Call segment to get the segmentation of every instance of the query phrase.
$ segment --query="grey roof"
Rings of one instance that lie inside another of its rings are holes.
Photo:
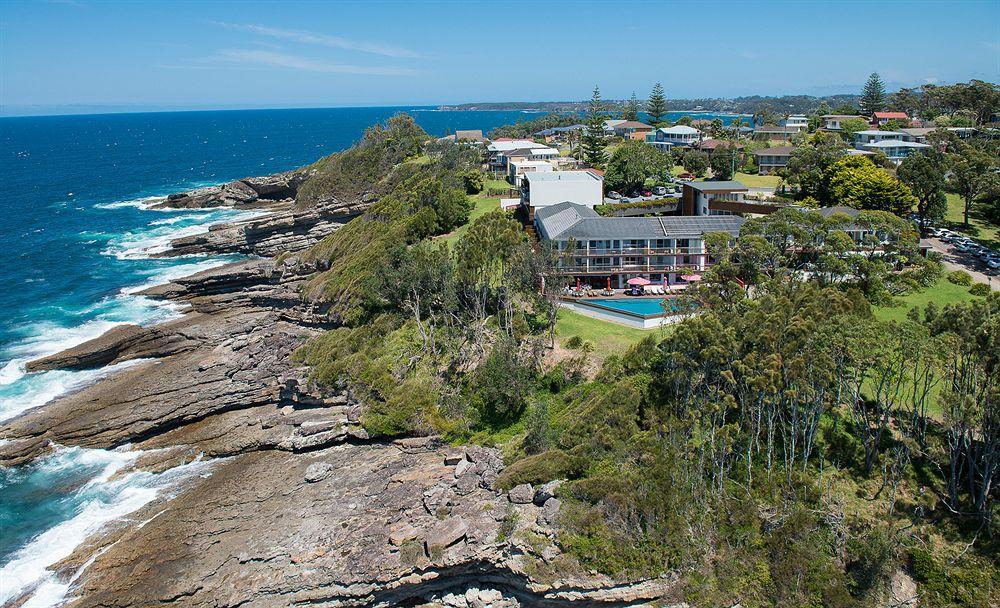
[[[482,130],[456,130],[455,135],[456,140],[469,140],[480,141],[484,140],[484,138]]]
[[[703,192],[727,191],[740,190],[744,191],[748,190],[747,186],[738,181],[731,180],[727,181],[713,181],[691,182],[685,182],[684,185]]]
[[[538,181],[589,181],[591,180],[602,181],[602,178],[587,170],[571,170],[569,171],[537,172],[530,173],[524,176],[529,182]]]
[[[817,210],[825,219],[835,214],[840,213],[845,214],[855,219],[859,215],[860,211],[848,206],[833,206],[829,207],[824,207]]]
[[[585,129],[586,125],[581,124],[572,125],[563,127],[556,127],[544,129],[536,133],[538,135],[550,135],[555,133],[576,131],[577,130]]]
[[[754,155],[759,156],[790,156],[794,150],[794,146],[780,146],[782,147],[766,148],[754,151]]]
[[[767,125],[762,125],[755,128],[755,132],[760,133],[772,133],[795,134],[799,132],[798,130],[793,127],[789,127],[766,124]]]
[[[722,231],[737,235],[745,219],[739,216],[670,216],[648,217],[602,217],[587,207],[573,203],[564,202],[538,211],[535,216],[547,238],[555,240],[625,239],[690,238],[697,238],[708,232]]]

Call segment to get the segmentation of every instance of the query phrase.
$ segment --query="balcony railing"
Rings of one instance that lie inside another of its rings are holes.
[[[685,248],[590,248],[567,249],[563,251],[570,255],[581,257],[600,257],[617,256],[640,255],[646,256],[667,255],[708,255],[703,248],[688,247]]]

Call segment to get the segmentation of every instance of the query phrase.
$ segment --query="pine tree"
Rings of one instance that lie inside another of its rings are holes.
[[[870,76],[862,92],[860,103],[862,110],[870,115],[876,112],[884,110],[886,103],[886,96],[885,87],[879,75],[873,72]]]
[[[664,121],[667,110],[666,101],[662,85],[658,81],[654,86],[647,102],[646,111],[649,114],[651,123],[655,126]]]
[[[590,101],[585,123],[586,127],[582,139],[582,146],[585,161],[593,167],[598,168],[602,167],[606,161],[605,150],[604,121],[605,117],[605,106],[601,99],[599,88],[596,84]]]
[[[629,121],[634,121],[638,120],[639,106],[640,108],[639,102],[634,91],[631,97],[626,103],[623,110],[622,119]]]

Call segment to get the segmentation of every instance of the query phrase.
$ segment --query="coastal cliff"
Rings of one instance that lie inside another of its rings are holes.
[[[262,209],[261,217],[215,226],[206,234],[177,239],[163,256],[238,253],[256,256],[144,290],[136,295],[171,301],[186,309],[182,317],[154,326],[121,325],[79,346],[28,363],[27,370],[92,369],[127,362],[133,363],[102,380],[0,424],[0,466],[29,463],[59,446],[137,451],[140,455],[129,470],[159,472],[200,460],[206,473],[188,478],[126,519],[110,524],[53,567],[60,581],[73,582],[73,606],[285,606],[295,604],[323,606],[627,606],[678,596],[676,578],[614,579],[583,568],[556,545],[556,517],[562,507],[557,483],[535,488],[525,483],[508,490],[497,483],[505,467],[500,451],[476,446],[454,447],[431,435],[392,440],[371,436],[360,422],[367,403],[348,389],[319,389],[296,350],[339,322],[324,300],[301,297],[311,280],[329,270],[328,262],[318,256],[297,256],[378,201],[370,190],[343,202],[330,195],[304,206],[295,200],[302,173],[286,173],[168,197],[162,204],[186,208],[225,206]],[[14,604],[25,602],[34,589],[28,588]]]
[[[1,426],[0,465],[14,465],[41,455],[54,444],[107,449],[127,444],[145,454],[135,466],[157,471],[202,457],[210,460],[210,474],[184,483],[171,499],[151,503],[130,519],[148,522],[137,528],[125,522],[112,526],[57,567],[66,577],[96,555],[78,580],[76,606],[148,606],[170,601],[193,606],[282,606],[301,603],[322,606],[393,606],[397,605],[504,606],[630,605],[670,595],[675,580],[617,581],[580,570],[570,577],[546,573],[567,559],[555,545],[552,524],[560,506],[557,487],[520,486],[506,493],[496,485],[504,463],[496,449],[449,447],[431,436],[391,441],[371,439],[358,420],[363,407],[350,393],[320,394],[311,389],[307,371],[291,354],[326,324],[322,309],[301,300],[297,291],[308,272],[296,259],[242,261],[147,290],[144,295],[175,300],[191,308],[182,318],[149,328],[122,325],[97,339],[33,364],[33,369],[95,366],[135,359],[143,361],[87,388],[29,412]]]

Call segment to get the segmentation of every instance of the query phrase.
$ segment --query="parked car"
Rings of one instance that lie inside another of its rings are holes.
[[[611,191],[607,193],[607,197],[613,199],[617,200],[622,198],[622,195],[616,191]]]
[[[1000,269],[1000,257],[989,258],[986,262],[987,266],[992,269]]]
[[[646,190],[642,192],[642,196],[647,197],[651,196],[652,195],[651,191]]]
[[[662,186],[657,186],[652,189],[653,194],[662,196],[662,195],[666,195],[667,191],[666,187]]]

